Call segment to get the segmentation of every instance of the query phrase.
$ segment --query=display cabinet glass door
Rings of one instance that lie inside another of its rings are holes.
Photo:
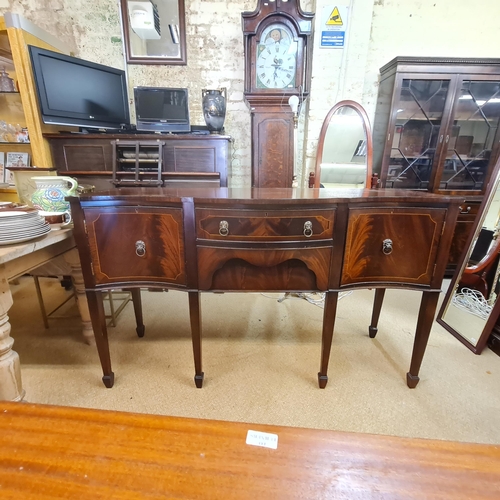
[[[482,190],[489,176],[488,171],[498,132],[500,119],[500,81],[492,81],[463,79],[458,88],[451,127],[447,132],[445,140],[446,145],[444,163],[438,183],[439,190]]]
[[[435,158],[439,153],[437,149],[441,126],[446,126],[443,120],[450,88],[450,79],[422,79],[402,78],[401,83],[401,88],[396,110],[396,116],[389,141],[391,141],[389,164],[385,186],[391,188],[428,189]]]

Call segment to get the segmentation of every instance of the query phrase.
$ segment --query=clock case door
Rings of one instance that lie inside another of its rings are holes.
[[[298,95],[300,106],[309,93],[310,89],[312,54],[312,24],[314,13],[303,12],[297,0],[269,2],[260,0],[256,10],[252,12],[242,12],[245,60],[245,97],[251,110],[252,156],[252,187],[291,187],[294,162],[294,115],[288,103],[289,96]],[[257,53],[262,34],[272,24],[282,24],[292,33],[297,45],[297,53],[294,86],[280,89],[272,88],[259,88],[257,84]]]

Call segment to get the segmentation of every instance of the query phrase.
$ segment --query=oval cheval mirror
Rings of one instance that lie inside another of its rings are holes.
[[[314,187],[335,188],[361,188],[370,187],[372,174],[372,137],[370,123],[366,112],[360,104],[351,100],[343,100],[334,105],[328,113],[323,123],[320,133],[316,158]]]
[[[495,166],[477,217],[458,266],[453,277],[437,317],[437,322],[475,353],[480,354],[484,348],[500,314],[500,161],[500,157]]]

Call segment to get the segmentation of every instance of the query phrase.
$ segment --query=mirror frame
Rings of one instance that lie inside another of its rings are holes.
[[[473,352],[480,355],[486,344],[500,313],[500,295],[497,299],[492,309],[484,327],[475,345],[470,342],[446,322],[443,316],[454,292],[463,274],[470,274],[480,270],[484,263],[487,262],[492,254],[499,251],[500,237],[497,242],[489,249],[488,253],[479,263],[469,267],[466,265],[473,249],[472,244],[476,239],[481,229],[491,202],[492,198],[496,191],[500,186],[500,156],[496,162],[477,215],[461,256],[435,321],[444,328]]]
[[[324,120],[320,133],[318,143],[315,166],[314,188],[320,188],[320,178],[322,158],[326,136],[330,122],[333,116],[338,109],[344,107],[349,107],[355,110],[362,120],[367,142],[367,153],[366,157],[367,169],[365,183],[365,188],[371,188],[373,152],[372,132],[369,118],[363,106],[357,102],[352,100],[343,100],[336,103],[330,110]]]
[[[154,57],[134,56],[131,51],[130,42],[130,28],[127,4],[127,0],[120,0],[121,14],[121,21],[124,40],[125,55],[127,64],[162,65],[187,65],[186,37],[185,18],[185,0],[178,0],[179,18],[180,55],[176,57]]]

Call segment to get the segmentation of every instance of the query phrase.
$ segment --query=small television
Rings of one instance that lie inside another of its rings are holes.
[[[191,128],[190,123],[188,101],[188,88],[140,87],[134,87],[134,95],[136,115],[136,130],[141,131],[168,132],[190,132]]]
[[[130,117],[128,101],[126,76],[123,70],[95,63],[74,57],[33,46],[28,46],[33,70],[37,95],[43,122],[47,124],[76,126],[85,129],[121,129],[130,127]]]

